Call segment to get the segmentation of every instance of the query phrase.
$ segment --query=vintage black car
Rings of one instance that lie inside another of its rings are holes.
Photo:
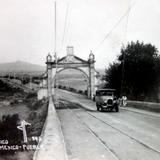
[[[119,102],[115,94],[116,90],[114,89],[100,89],[96,91],[95,100],[98,112],[99,111],[106,110],[111,110],[109,111],[116,110],[114,111],[119,112]]]

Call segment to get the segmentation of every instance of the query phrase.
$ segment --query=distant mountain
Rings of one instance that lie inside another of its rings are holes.
[[[45,72],[46,67],[44,66],[33,64],[28,62],[20,61],[15,61],[17,62],[4,63],[0,63],[0,72]],[[66,74],[82,74],[82,73],[76,70],[70,69],[66,69],[68,70],[65,70],[61,73],[65,75]],[[96,69],[100,74],[104,74],[105,73],[105,69],[103,69],[98,68]]]
[[[46,67],[44,66],[42,66],[26,62],[22,61],[15,61],[17,62],[4,63],[0,63],[0,72],[44,72]]]

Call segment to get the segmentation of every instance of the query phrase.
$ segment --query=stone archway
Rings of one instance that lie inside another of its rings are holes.
[[[89,99],[90,97],[92,100],[94,93],[95,95],[95,69],[94,65],[95,61],[93,53],[91,52],[89,56],[88,60],[84,60],[78,57],[73,54],[73,47],[69,46],[71,47],[67,47],[67,54],[66,56],[56,60],[52,61],[52,56],[50,55],[47,56],[47,63],[46,61],[47,67],[47,79],[48,95],[49,97],[52,96],[52,90],[53,92],[54,95],[54,89],[53,91],[52,89],[54,85],[55,79],[55,75],[63,70],[71,68],[81,71],[87,78],[88,82],[88,91],[87,89],[88,94],[87,94]]]

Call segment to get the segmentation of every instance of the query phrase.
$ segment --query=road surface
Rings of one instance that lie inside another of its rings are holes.
[[[160,160],[160,115],[155,113],[155,114],[148,112],[140,112],[136,110],[124,109],[120,109],[120,113],[112,112],[97,112],[96,109],[95,103],[90,100],[88,100],[83,96],[60,90],[58,95],[65,100],[70,101],[81,104],[82,107],[74,108],[66,108],[57,110],[58,115],[61,122],[63,132],[67,150],[67,153],[69,157],[69,160]]]

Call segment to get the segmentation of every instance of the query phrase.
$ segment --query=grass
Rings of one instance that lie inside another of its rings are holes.
[[[29,115],[28,116],[27,120],[32,124],[30,128],[29,135],[30,137],[34,136],[38,136],[39,137],[41,133],[46,117],[48,108],[48,101],[46,99],[42,99],[44,100],[35,101],[32,105],[33,108],[31,108],[29,107],[31,111]]]

